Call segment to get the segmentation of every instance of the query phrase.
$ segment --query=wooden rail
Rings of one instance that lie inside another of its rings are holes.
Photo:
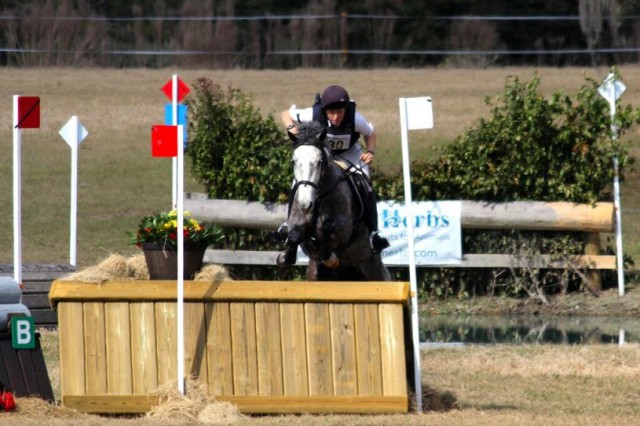
[[[616,256],[600,254],[600,233],[612,233],[614,229],[614,203],[579,204],[566,202],[540,202],[530,201],[499,203],[475,201],[461,201],[461,225],[463,229],[476,229],[585,232],[585,253],[559,260],[545,254],[540,255],[464,253],[460,263],[448,265],[438,265],[438,267],[473,268],[536,268],[559,269],[574,267],[588,270],[587,278],[589,287],[598,291],[601,287],[600,270],[616,270]],[[184,207],[197,217],[224,227],[274,230],[286,220],[287,206],[282,204],[208,199],[202,194],[187,194]],[[206,250],[205,262],[222,264],[275,265],[276,252]],[[306,264],[302,260],[298,265]],[[419,265],[426,268],[431,265]],[[393,264],[387,266],[402,266]]]
[[[493,203],[478,201],[461,201],[461,224],[464,229],[503,229],[596,232],[614,232],[614,203],[599,203],[592,205],[563,202],[540,202],[530,201],[499,203]],[[287,219],[287,206],[283,204],[228,200],[208,199],[201,194],[187,194],[184,203],[184,208],[191,212],[193,216],[205,221],[212,222],[223,227],[274,230]]]

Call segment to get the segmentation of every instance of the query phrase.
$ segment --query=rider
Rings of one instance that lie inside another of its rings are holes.
[[[356,105],[342,86],[333,85],[326,88],[320,96],[316,95],[316,101],[313,106],[301,109],[294,105],[281,113],[281,119],[287,130],[293,134],[297,134],[297,125],[306,122],[317,121],[324,125],[327,130],[327,140],[331,146],[333,157],[344,161],[350,166],[354,166],[370,177],[369,165],[374,159],[377,141],[377,137],[373,125],[364,118],[356,109]],[[379,234],[378,225],[377,202],[374,191],[369,187],[365,200],[366,204],[364,218],[371,232],[369,239],[371,248],[374,253],[378,253],[390,246],[388,240]],[[282,263],[287,264],[295,264],[295,253],[287,253]],[[366,147],[364,151],[358,141],[362,134]]]

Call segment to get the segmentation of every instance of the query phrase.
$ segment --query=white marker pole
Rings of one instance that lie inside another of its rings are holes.
[[[77,200],[78,150],[80,144],[88,134],[86,130],[79,121],[77,116],[72,116],[59,132],[61,136],[71,148],[71,186],[70,190],[71,194],[70,209],[70,264],[76,267],[77,235]]]
[[[184,220],[184,206],[183,193],[184,189],[183,172],[183,163],[184,147],[182,143],[184,130],[182,125],[178,125],[178,131],[177,182],[178,195],[177,200],[177,242],[178,250],[177,273],[177,329],[177,360],[178,384],[179,392],[184,395],[185,391],[184,374],[185,376],[184,365],[184,272],[184,233],[182,231]]]
[[[18,126],[19,115],[18,106],[18,101],[19,95],[14,95],[13,98],[13,186],[13,216],[14,246],[14,279],[18,284],[22,284],[22,255],[21,222],[21,130]]]
[[[418,312],[417,283],[414,242],[414,218],[412,208],[412,201],[409,158],[408,133],[408,121],[406,99],[401,97],[399,101],[400,114],[401,136],[403,167],[404,188],[407,218],[410,281],[411,301],[411,313],[413,346],[414,376],[417,412],[422,413],[422,394],[421,371]]]
[[[173,73],[172,78],[172,125],[178,125],[178,75]],[[177,191],[178,179],[176,175],[178,166],[179,158],[172,158],[172,204],[174,209],[177,208]],[[182,144],[182,140],[180,137],[177,144]]]
[[[622,237],[621,214],[620,188],[619,181],[619,169],[618,158],[614,157],[613,161],[614,173],[614,180],[613,184],[614,196],[615,226],[617,263],[617,274],[618,280],[619,296],[623,296],[625,292],[624,289],[624,274],[623,251]],[[612,139],[616,140],[618,136],[614,121],[616,113],[616,102],[626,88],[622,82],[615,80],[615,73],[610,73],[606,78],[602,85],[598,88],[599,93],[608,101],[610,108]]]
[[[69,143],[71,147],[71,174],[70,191],[71,193],[70,206],[70,265],[76,266],[77,222],[77,186],[78,164],[78,131],[72,132],[72,139]],[[72,118],[75,122],[77,128],[77,116],[73,116]]]

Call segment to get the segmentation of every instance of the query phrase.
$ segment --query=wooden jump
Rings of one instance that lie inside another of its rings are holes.
[[[405,318],[410,286],[405,282],[313,282],[227,281],[215,283],[185,280],[184,295],[185,349],[185,373],[205,383],[216,399],[233,403],[244,413],[401,413],[409,410],[407,367],[408,356],[405,347]],[[53,282],[49,297],[52,306],[58,313],[62,405],[85,412],[102,413],[139,413],[148,411],[158,401],[150,394],[161,385],[177,379],[176,281],[128,281],[97,284],[58,280]]]

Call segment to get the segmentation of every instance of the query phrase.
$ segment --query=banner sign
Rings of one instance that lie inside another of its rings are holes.
[[[422,201],[413,203],[414,225],[415,238],[414,247],[416,265],[438,265],[457,264],[461,262],[462,254],[461,223],[461,201]],[[388,265],[409,265],[407,221],[407,215],[404,203],[389,201],[378,202],[379,229],[392,245],[381,253],[384,263]]]

